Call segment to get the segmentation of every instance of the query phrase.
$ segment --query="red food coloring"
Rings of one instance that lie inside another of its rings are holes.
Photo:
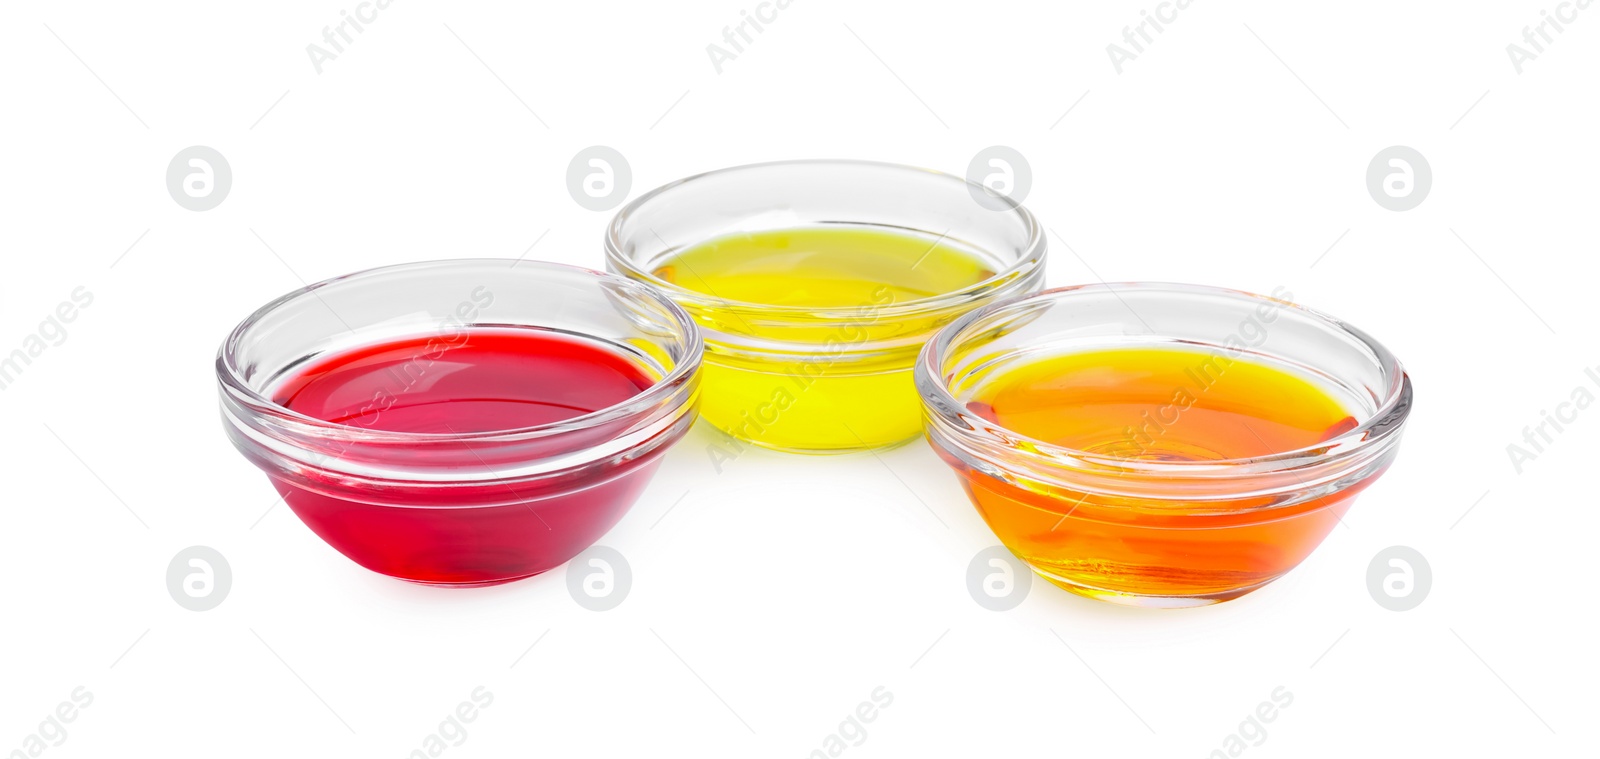
[[[423,478],[352,484],[342,474],[314,471],[272,478],[289,505],[312,530],[346,556],[374,571],[423,583],[462,585],[497,584],[546,571],[577,555],[615,525],[647,483],[667,446],[653,445],[641,455],[614,457],[551,477],[506,481],[451,483]],[[540,329],[474,329],[451,335],[383,342],[323,356],[281,380],[272,396],[279,405],[308,416],[362,430],[453,435],[513,430],[569,420],[622,403],[654,385],[655,379],[638,360],[603,342]],[[379,449],[383,461],[425,463],[447,457],[491,469],[573,454],[621,435],[626,421],[507,447],[465,440],[419,440],[414,444],[386,442]],[[373,445],[327,453],[329,457],[374,458]]]

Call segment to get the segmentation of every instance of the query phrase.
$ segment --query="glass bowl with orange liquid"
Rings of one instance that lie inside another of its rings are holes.
[[[732,438],[709,451],[717,463],[738,455],[749,444],[792,452],[829,453],[882,448],[914,440],[921,432],[921,415],[911,371],[919,349],[940,328],[975,308],[1042,288],[1046,246],[1041,227],[1026,209],[959,177],[900,165],[848,160],[802,160],[733,167],[683,179],[647,193],[621,209],[608,228],[605,241],[609,269],[662,289],[694,318],[706,340],[700,417]]]
[[[1365,333],[1333,318],[1296,305],[1281,287],[1271,297],[1205,286],[1138,283],[1058,288],[988,307],[946,327],[922,352],[915,370],[929,442],[960,479],[974,505],[1002,543],[1044,578],[1070,592],[1119,604],[1166,608],[1198,606],[1232,599],[1268,584],[1300,564],[1338,524],[1357,496],[1386,470],[1395,457],[1412,401],[1411,382],[1395,356]]]

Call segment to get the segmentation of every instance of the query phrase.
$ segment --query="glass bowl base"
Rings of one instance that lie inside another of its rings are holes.
[[[1091,586],[1050,573],[1037,567],[1033,567],[1034,572],[1052,584],[1076,595],[1118,605],[1138,608],[1169,609],[1193,608],[1212,605],[1235,599],[1254,591],[1278,579],[1272,578],[1250,585],[1202,594],[1166,595],[1132,593]]]

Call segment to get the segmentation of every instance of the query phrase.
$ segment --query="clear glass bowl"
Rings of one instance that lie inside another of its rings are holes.
[[[947,327],[921,352],[915,378],[925,410],[926,435],[936,452],[956,471],[971,500],[1003,544],[1047,580],[1074,593],[1128,605],[1160,607],[1196,606],[1232,599],[1267,584],[1301,563],[1337,524],[1359,493],[1374,482],[1394,459],[1412,400],[1411,382],[1394,355],[1362,331],[1282,299],[1211,287],[1140,283],[1059,288],[985,308]],[[974,387],[996,366],[1033,355],[1089,348],[1177,346],[1288,367],[1315,380],[1352,412],[1354,427],[1314,446],[1246,459],[1166,460],[1107,455],[1062,447],[1000,427],[971,409]]]
[[[593,543],[620,519],[646,485],[667,448],[693,423],[702,344],[697,330],[683,310],[653,289],[616,276],[570,266],[528,261],[480,259],[428,262],[378,268],[322,282],[277,298],[240,323],[221,346],[216,363],[224,427],[235,446],[265,473],[303,523],[337,550],[364,567],[405,580],[438,585],[488,585],[530,576],[557,567]],[[624,402],[567,420],[523,428],[456,434],[401,432],[335,423],[300,414],[273,401],[275,390],[297,369],[322,356],[389,341],[459,334],[472,328],[545,330],[601,342],[658,381]]]
[[[1042,229],[1028,211],[1005,197],[983,196],[982,186],[948,174],[898,165],[850,160],[804,160],[747,165],[694,176],[653,190],[624,207],[609,225],[605,241],[609,269],[663,289],[691,315],[706,336],[705,393],[700,413],[711,424],[739,440],[778,450],[824,453],[887,447],[915,438],[920,433],[920,412],[910,370],[918,351],[936,330],[976,307],[1042,288],[1046,247]],[[823,227],[886,231],[938,240],[978,257],[994,275],[974,285],[934,297],[884,306],[807,308],[725,300],[663,280],[654,273],[677,252],[712,239],[738,233]]]

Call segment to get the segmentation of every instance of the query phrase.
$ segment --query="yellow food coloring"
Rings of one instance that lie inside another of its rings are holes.
[[[833,226],[771,230],[718,237],[684,249],[659,262],[652,273],[661,280],[717,300],[717,306],[690,306],[690,312],[706,331],[707,352],[702,370],[701,416],[735,438],[782,451],[827,452],[876,448],[903,442],[921,433],[921,412],[910,369],[922,342],[954,315],[947,309],[922,311],[894,307],[965,289],[995,276],[993,262],[946,239],[875,228]]]

